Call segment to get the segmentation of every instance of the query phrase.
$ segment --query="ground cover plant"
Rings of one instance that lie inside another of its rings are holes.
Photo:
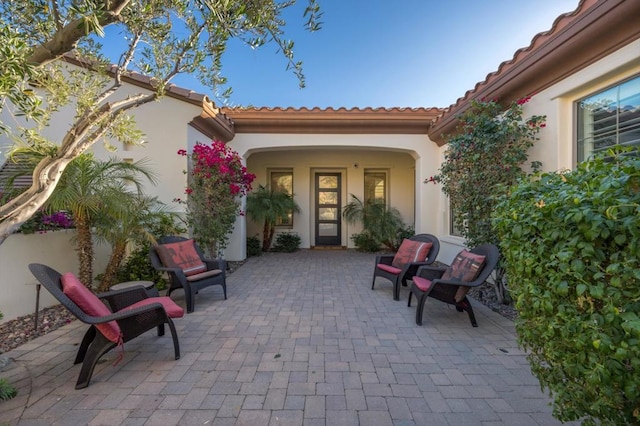
[[[554,398],[554,416],[563,421],[584,419],[586,424],[640,424],[640,160],[637,155],[610,152],[607,156],[580,163],[574,171],[543,174],[534,179],[522,179],[497,206],[494,221],[506,267],[506,271],[519,314],[516,324],[520,345],[529,352],[528,358],[533,372]]]

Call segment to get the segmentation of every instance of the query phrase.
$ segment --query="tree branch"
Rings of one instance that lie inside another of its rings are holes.
[[[41,45],[34,47],[33,52],[26,61],[35,65],[43,65],[52,61],[75,48],[79,40],[88,34],[85,30],[85,18],[83,17],[71,21],[55,33],[48,41]],[[132,0],[115,0],[108,3],[108,8],[98,16],[98,23],[103,27],[111,24],[120,20],[122,11]]]

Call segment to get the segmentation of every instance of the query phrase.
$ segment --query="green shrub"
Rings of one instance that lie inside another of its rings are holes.
[[[398,209],[387,205],[384,199],[369,199],[365,201],[360,200],[357,196],[351,194],[351,201],[345,205],[342,211],[343,218],[350,224],[362,224],[363,233],[367,234],[377,241],[377,246],[384,245],[388,250],[393,251],[398,244],[397,241],[398,231],[404,227],[402,217]]]
[[[554,399],[554,416],[563,422],[584,418],[587,424],[603,423],[620,425],[640,423],[640,163],[639,157],[609,153],[609,158],[599,158],[579,164],[573,172],[542,174],[537,180],[521,181],[497,207],[494,224],[500,238],[510,290],[515,298],[519,316],[516,325],[520,344],[527,351],[530,364],[542,387],[549,390]]]
[[[367,232],[361,232],[363,233],[352,234],[351,238],[355,245],[357,250],[363,252],[378,252],[381,248],[381,244],[378,239]]]
[[[6,379],[0,379],[0,401],[8,400],[13,398],[17,395],[17,391],[14,386],[9,383]]]
[[[249,257],[256,256],[260,256],[261,252],[261,245],[258,236],[247,237],[246,247],[247,251],[247,256]]]
[[[403,240],[411,237],[415,235],[415,230],[413,226],[409,225],[398,229],[396,240],[393,251],[397,251],[399,248]]]
[[[531,98],[527,96],[504,106],[496,100],[475,100],[471,102],[471,107],[460,116],[457,131],[452,133],[448,139],[444,159],[436,175],[425,181],[441,184],[443,192],[448,196],[452,213],[454,226],[459,230],[467,247],[473,247],[486,243],[499,244],[498,238],[492,227],[491,216],[498,198],[506,193],[509,186],[513,185],[527,173],[521,168],[527,163],[529,150],[534,144],[540,129],[546,126],[546,116],[524,116],[524,106]],[[502,262],[500,260],[489,281],[493,286],[497,298],[500,303],[508,303],[510,297],[507,290]],[[539,170],[541,163],[532,161],[531,169],[535,171]]]
[[[288,233],[279,233],[276,238],[276,243],[274,247],[273,246],[273,251],[280,252],[285,252],[290,253],[298,250],[301,243],[301,238],[295,233],[286,232]]]
[[[116,277],[116,282],[135,281],[155,281],[157,290],[164,290],[167,286],[167,281],[164,275],[154,269],[149,258],[150,245],[146,246],[141,246],[132,252],[130,254],[118,270]]]

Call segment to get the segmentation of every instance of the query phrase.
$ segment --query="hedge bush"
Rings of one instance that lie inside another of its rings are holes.
[[[252,237],[247,237],[246,246],[247,253],[247,257],[261,256],[261,244],[260,239],[256,236],[250,236]]]
[[[364,252],[377,252],[381,250],[381,245],[380,241],[373,236],[367,232],[358,233],[352,234],[351,238],[354,243],[356,247],[357,251]]]
[[[301,244],[301,239],[299,235],[295,233],[289,232],[284,233],[277,234],[275,245],[272,250],[276,252],[284,252],[289,253],[294,252],[298,250]]]
[[[602,423],[619,425],[640,423],[640,161],[637,156],[610,152],[608,158],[601,157],[581,164],[572,172],[541,174],[537,180],[522,181],[511,189],[510,195],[498,204],[494,218],[494,226],[500,238],[510,290],[515,297],[519,317],[516,324],[520,345],[527,351],[530,364],[543,389],[547,388],[554,399],[554,416],[562,421],[582,419],[588,424]]]

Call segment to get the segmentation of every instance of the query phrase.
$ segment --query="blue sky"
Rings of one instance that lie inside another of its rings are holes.
[[[298,0],[298,4],[287,18],[287,37],[294,39],[296,59],[303,61],[307,87],[300,90],[295,75],[285,69],[286,61],[271,44],[254,51],[238,43],[231,43],[223,60],[223,70],[233,88],[230,104],[234,106],[301,107],[446,107],[453,103],[506,60],[510,60],[517,49],[528,46],[537,33],[548,30],[560,14],[575,10],[579,0],[398,0],[319,0],[324,15],[322,29],[314,34],[303,30],[302,10],[306,0]],[[194,79],[182,77],[174,82],[179,85],[208,95],[212,92]]]

